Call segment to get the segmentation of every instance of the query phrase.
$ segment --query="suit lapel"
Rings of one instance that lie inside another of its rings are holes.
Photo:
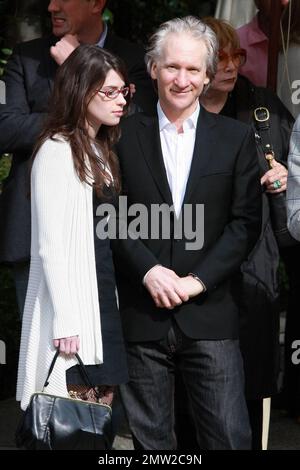
[[[144,157],[149,169],[158,189],[168,206],[173,204],[172,196],[168,182],[162,154],[159,132],[158,120],[157,117],[150,118],[144,115],[140,115],[140,120],[138,130],[137,129],[139,143]],[[189,177],[183,203],[187,203],[190,199],[193,192],[199,184],[199,180],[201,176],[209,171],[210,161],[209,153],[213,142],[217,137],[213,134],[213,129],[216,123],[214,114],[207,112],[202,106],[201,108],[197,124],[195,144]]]
[[[138,129],[138,140],[144,157],[149,169],[158,189],[166,203],[171,206],[173,204],[172,197],[168,182],[162,154],[159,132],[158,119],[154,117],[153,118],[143,115],[141,115],[140,125]]]
[[[185,194],[183,204],[187,203],[190,199],[194,190],[199,184],[201,175],[206,173],[209,168],[210,162],[210,156],[211,142],[213,142],[213,134],[212,130],[215,125],[215,118],[214,114],[207,112],[201,105],[201,107],[197,124],[195,144],[191,166]]]

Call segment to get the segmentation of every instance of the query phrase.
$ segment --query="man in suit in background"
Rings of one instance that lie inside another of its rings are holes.
[[[51,14],[53,36],[34,40],[17,45],[7,67],[4,79],[6,87],[6,103],[0,106],[0,151],[13,154],[12,166],[8,177],[4,184],[0,202],[0,262],[11,263],[14,272],[19,309],[22,314],[26,293],[29,270],[30,244],[30,203],[28,195],[29,191],[29,159],[35,142],[47,113],[52,84],[58,65],[50,54],[50,47],[67,34],[75,35],[79,42],[99,45],[120,56],[127,66],[129,78],[135,89],[133,100],[143,110],[150,112],[155,108],[155,94],[145,68],[143,48],[115,36],[101,19],[106,0],[51,0],[47,9]]]
[[[238,341],[238,312],[232,296],[233,277],[257,241],[261,226],[261,196],[254,138],[251,129],[246,125],[209,112],[199,106],[199,97],[215,74],[217,43],[214,33],[197,18],[188,17],[169,21],[161,26],[152,37],[146,59],[148,70],[157,85],[159,99],[156,116],[151,118],[140,112],[123,121],[122,137],[117,146],[121,167],[124,191],[129,209],[140,208],[148,214],[139,230],[144,234],[136,239],[130,235],[135,220],[129,219],[128,238],[123,236],[113,242],[118,283],[120,307],[127,348],[130,382],[120,388],[136,449],[176,449],[174,430],[174,372],[179,369],[186,386],[196,425],[198,443],[201,449],[250,449],[251,438],[244,392],[243,368]],[[158,207],[164,208],[161,224],[151,218],[151,211]],[[199,220],[200,205],[204,205],[204,220]],[[199,243],[201,228],[204,232],[204,244]],[[189,245],[192,233],[196,234],[194,242]],[[166,206],[170,208],[168,220],[163,216],[167,215]],[[178,227],[180,220],[184,222],[180,231]],[[169,237],[165,235],[170,223]]]

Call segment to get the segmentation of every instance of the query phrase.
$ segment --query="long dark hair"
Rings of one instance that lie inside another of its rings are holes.
[[[90,101],[96,92],[102,86],[109,71],[114,70],[123,78],[125,85],[129,86],[127,75],[123,62],[111,53],[94,45],[79,45],[59,68],[55,79],[53,93],[50,99],[50,107],[48,116],[34,150],[33,159],[47,138],[55,140],[60,135],[70,143],[75,169],[81,181],[90,184],[92,171],[93,183],[98,196],[102,196],[105,184],[109,178],[116,191],[120,192],[120,181],[118,160],[112,149],[120,134],[119,126],[113,126],[101,125],[98,133],[94,140],[90,137],[86,126],[87,108]],[[105,171],[105,167],[109,168],[112,177]],[[88,167],[87,156],[89,163]]]

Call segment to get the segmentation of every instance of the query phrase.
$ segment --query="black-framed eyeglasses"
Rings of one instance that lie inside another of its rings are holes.
[[[229,60],[230,62],[231,60],[235,67],[239,67],[245,64],[247,57],[247,53],[245,49],[241,48],[233,50],[230,54],[229,54],[225,52],[225,51],[221,49],[218,53],[219,65],[224,68],[228,66]]]
[[[101,93],[105,95],[107,98],[112,100],[117,98],[121,92],[124,98],[125,97],[127,96],[130,90],[130,88],[128,87],[122,87],[120,88],[110,88],[106,90],[97,90],[97,93]]]

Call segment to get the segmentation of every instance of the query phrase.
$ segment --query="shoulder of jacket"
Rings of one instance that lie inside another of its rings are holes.
[[[18,51],[24,52],[44,49],[46,47],[50,47],[55,41],[53,37],[52,36],[48,36],[46,37],[36,38],[31,40],[18,43],[15,47],[15,50]]]
[[[158,120],[156,116],[151,116],[143,112],[137,112],[127,117],[122,120],[121,128],[124,129],[133,129],[140,125],[144,126],[145,125],[150,125],[154,123]]]

